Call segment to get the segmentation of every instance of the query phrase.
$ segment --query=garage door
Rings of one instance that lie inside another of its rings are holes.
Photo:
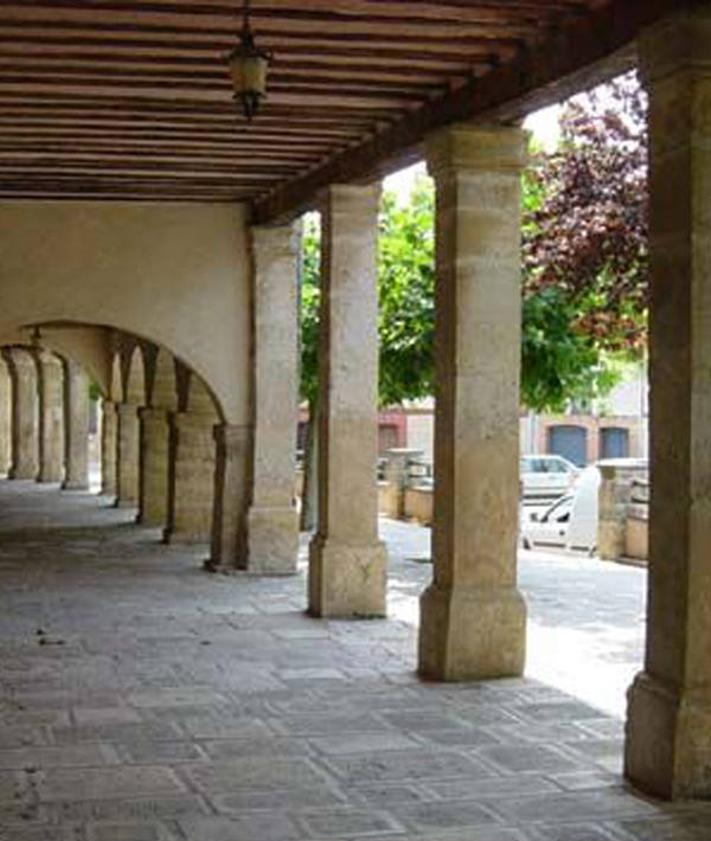
[[[567,459],[576,465],[582,467],[587,464],[587,430],[583,427],[568,425],[560,425],[549,428],[549,444],[548,449],[550,453],[560,455]]]
[[[601,458],[607,459],[616,458],[627,458],[629,455],[629,431],[625,428],[609,427],[601,430]]]

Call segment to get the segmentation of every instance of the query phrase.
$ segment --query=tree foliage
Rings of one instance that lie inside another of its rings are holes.
[[[646,342],[647,272],[647,172],[646,101],[634,75],[625,76],[597,91],[571,100],[562,111],[560,144],[552,154],[533,149],[532,163],[523,180],[522,269],[522,403],[535,411],[562,411],[570,401],[605,395],[618,379],[618,360],[639,354]],[[404,205],[392,193],[384,193],[380,222],[378,260],[381,404],[392,405],[433,393],[434,269],[434,200],[431,182],[421,177]],[[312,218],[306,224],[302,297],[302,396],[311,400],[315,393],[318,311],[318,227]]]
[[[648,279],[648,220],[646,98],[633,73],[567,103],[561,115],[561,143],[552,154],[537,152],[524,180],[522,397],[527,406],[539,410],[561,410],[570,399],[604,395],[617,380],[616,359],[638,356],[646,344]]]

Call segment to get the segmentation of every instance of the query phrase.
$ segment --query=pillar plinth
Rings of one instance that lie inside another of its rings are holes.
[[[649,548],[647,631],[644,669],[630,689],[624,771],[634,785],[654,795],[669,798],[711,798],[711,488],[711,390],[708,372],[711,367],[711,333],[706,326],[711,316],[711,44],[711,10],[707,3],[695,10],[678,13],[645,32],[639,42],[641,74],[650,96],[650,418],[651,422]]]
[[[297,415],[297,256],[298,236],[293,226],[252,228],[254,263],[253,304],[254,310],[254,386],[253,483],[252,498],[247,519],[247,552],[243,565],[238,559],[238,565],[256,574],[294,574],[297,564],[299,527],[294,495],[295,460]]]
[[[62,488],[69,490],[85,490],[89,488],[89,466],[88,462],[89,430],[89,381],[88,376],[82,367],[69,360],[65,367],[65,477]]]
[[[209,543],[211,539],[215,475],[215,465],[214,420],[211,416],[188,412],[171,414],[171,440],[170,449],[172,461],[170,466],[169,483],[168,523],[164,531],[165,543]]]
[[[525,603],[516,586],[518,508],[520,321],[520,178],[525,159],[525,135],[517,128],[487,127],[463,124],[442,131],[428,139],[427,163],[436,185],[436,269],[435,314],[436,382],[434,515],[433,520],[433,582],[422,596],[419,642],[419,672],[428,679],[465,680],[521,675],[524,669],[526,614]]]
[[[252,430],[250,426],[221,424],[214,427],[215,455],[214,509],[212,527],[211,554],[206,566],[210,569],[227,571],[245,567],[243,562],[247,555],[247,538],[246,515],[250,497],[250,485],[252,450]]]
[[[41,350],[35,352],[38,378],[39,410],[39,466],[37,482],[61,482],[64,472],[64,392],[62,364],[59,358],[47,351]]]
[[[101,494],[113,496],[116,494],[116,471],[117,449],[117,404],[109,400],[103,400],[102,405],[101,450]]]
[[[144,408],[139,411],[140,425],[140,469],[138,522],[147,526],[165,527],[167,522],[168,502],[168,476],[169,436],[170,430],[167,411],[160,409]]]
[[[309,609],[314,615],[330,617],[383,616],[386,610],[387,551],[378,538],[377,463],[378,310],[376,275],[376,240],[380,188],[371,186],[335,185],[328,189],[322,205],[322,284],[319,359],[319,419],[318,530],[310,545],[309,580]]]
[[[139,407],[134,404],[122,403],[117,405],[117,448],[116,471],[116,507],[137,508],[139,499],[139,462],[140,430],[138,412]]]
[[[36,367],[30,353],[24,350],[13,348],[7,352],[6,357],[12,384],[12,415],[11,460],[9,475],[10,479],[35,479],[38,472],[39,453],[38,448],[38,404]]]

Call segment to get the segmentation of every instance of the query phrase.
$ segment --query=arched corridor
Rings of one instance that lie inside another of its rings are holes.
[[[656,805],[623,790],[600,758],[618,724],[557,691],[525,679],[455,686],[423,683],[415,677],[415,629],[390,619],[366,623],[324,621],[305,616],[305,559],[297,576],[273,578],[203,574],[198,567],[199,549],[158,544],[155,528],[136,526],[127,510],[108,506],[105,497],[83,493],[65,495],[31,481],[0,481],[0,680],[2,812],[3,838],[150,839],[180,841],[303,841],[310,839],[483,839],[500,841],[598,839],[704,839],[710,812],[702,806],[682,810]]]

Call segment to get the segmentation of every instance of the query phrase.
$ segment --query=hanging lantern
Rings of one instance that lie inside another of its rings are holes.
[[[249,24],[249,0],[245,0],[243,24],[239,42],[228,58],[231,77],[236,101],[240,102],[247,121],[251,122],[258,108],[260,101],[266,94],[266,85],[268,65],[271,58],[270,54],[260,49],[256,45]]]

